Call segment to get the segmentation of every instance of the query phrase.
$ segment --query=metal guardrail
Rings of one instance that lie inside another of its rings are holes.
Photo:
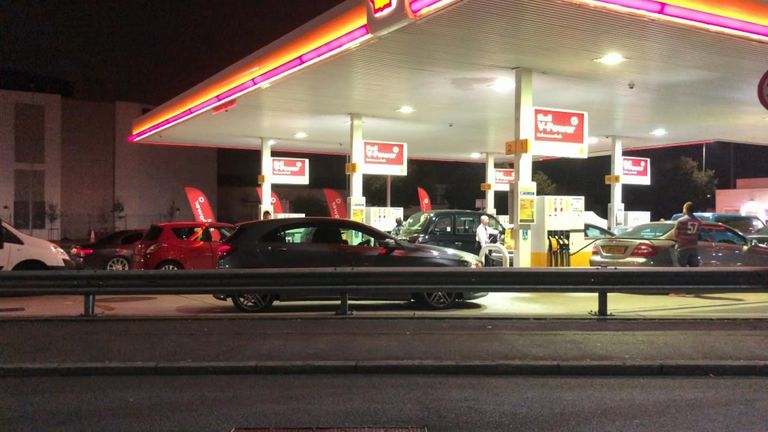
[[[439,291],[458,292],[544,292],[597,293],[598,300],[597,316],[608,316],[607,294],[614,292],[637,294],[680,292],[703,294],[735,292],[768,292],[768,268],[556,268],[534,269],[506,268],[396,268],[298,268],[286,269],[112,272],[108,271],[25,271],[0,273],[0,296],[84,295],[84,316],[94,316],[95,295],[172,294],[229,294],[255,292],[273,294],[341,295],[341,314],[348,314],[348,296],[387,292],[395,294],[419,293]]]

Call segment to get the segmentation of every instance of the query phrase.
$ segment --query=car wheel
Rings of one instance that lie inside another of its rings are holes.
[[[161,270],[182,270],[183,268],[179,263],[171,261],[167,261],[160,263],[156,268],[156,269]]]
[[[16,265],[13,269],[14,271],[41,270],[47,270],[50,268],[45,264],[38,261],[25,261]]]
[[[246,293],[242,294],[236,294],[232,296],[232,300],[235,307],[241,311],[250,313],[263,311],[270,307],[275,299],[272,295],[255,293]]]
[[[127,259],[123,257],[114,257],[108,261],[105,267],[106,270],[115,271],[122,271],[129,270],[130,265]]]
[[[441,291],[429,292],[418,294],[416,297],[417,301],[423,305],[435,310],[446,309],[454,305],[457,299],[457,294]]]

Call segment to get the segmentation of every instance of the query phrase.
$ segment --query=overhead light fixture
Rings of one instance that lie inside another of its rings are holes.
[[[589,137],[588,140],[588,144],[593,145],[598,143],[599,142],[599,138],[597,137]]]
[[[651,135],[653,135],[657,137],[665,136],[668,133],[666,129],[662,128],[657,128],[651,132]]]
[[[272,146],[276,144],[277,142],[277,141],[273,139],[269,139],[267,142],[267,145]]]
[[[482,154],[478,152],[474,152],[470,154],[470,157],[474,159],[479,159],[482,155]]]
[[[396,110],[396,111],[401,113],[404,114],[410,114],[414,112],[415,110],[414,108],[410,106],[405,105]]]
[[[508,93],[515,88],[515,81],[511,79],[507,78],[498,78],[487,86],[491,89],[498,93]]]
[[[303,139],[308,137],[308,134],[302,131],[301,131],[294,133],[294,138],[299,139]]]
[[[605,55],[599,58],[593,59],[593,61],[607,65],[616,65],[625,61],[626,59],[621,54],[613,52]]]

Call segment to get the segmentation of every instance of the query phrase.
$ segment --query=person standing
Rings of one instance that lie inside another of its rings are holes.
[[[480,223],[476,231],[476,240],[479,246],[480,251],[486,245],[490,244],[490,235],[497,235],[498,237],[499,232],[493,228],[489,227],[489,217],[486,215],[482,215],[480,218]],[[486,253],[485,257],[485,261],[484,266],[490,266],[491,264],[490,255]]]
[[[698,251],[698,244],[701,222],[694,214],[693,208],[694,206],[692,202],[686,202],[683,207],[683,211],[684,215],[677,221],[675,229],[675,240],[676,238],[675,250],[676,258],[679,266],[684,267],[698,267],[700,263]]]
[[[391,234],[394,237],[398,237],[401,235],[403,228],[403,221],[401,217],[397,217],[396,220],[396,226],[392,229]]]

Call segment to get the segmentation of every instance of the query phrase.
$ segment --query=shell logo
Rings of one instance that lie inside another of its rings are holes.
[[[387,13],[396,6],[396,0],[368,0],[373,10],[374,16],[378,17],[383,15]]]

